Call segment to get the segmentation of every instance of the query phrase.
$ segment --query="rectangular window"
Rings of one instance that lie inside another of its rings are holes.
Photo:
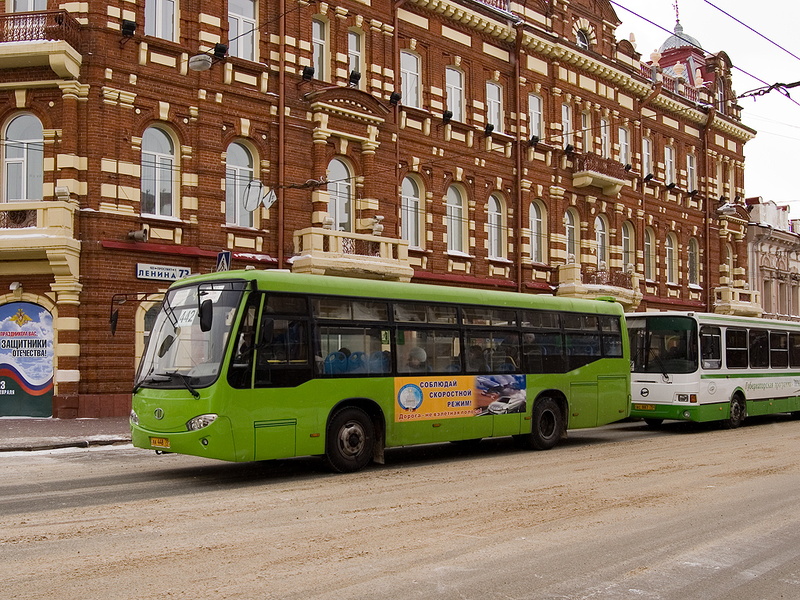
[[[748,345],[747,330],[726,329],[726,363],[728,368],[733,369],[748,368]]]
[[[703,326],[700,332],[701,369],[721,369],[721,330],[717,327]]]
[[[697,191],[697,177],[696,160],[694,155],[688,154],[686,158],[687,178],[687,182],[688,192]]]
[[[749,330],[750,368],[768,368],[770,359],[769,346],[769,332],[760,330]]]
[[[417,322],[424,323],[457,324],[457,310],[454,306],[399,302],[394,302],[393,309],[394,321],[402,323],[410,323]]]
[[[642,173],[645,175],[653,173],[652,164],[652,141],[648,138],[642,138]]]
[[[664,151],[665,173],[664,175],[666,184],[675,183],[675,158],[674,149],[670,146],[665,146]]]
[[[630,135],[628,129],[621,127],[618,129],[619,143],[619,162],[625,165],[630,164]]]
[[[602,118],[600,121],[601,154],[605,158],[610,158],[611,152],[610,127],[610,123],[608,119]]]
[[[492,124],[496,133],[503,133],[503,113],[502,90],[501,86],[493,82],[486,82],[486,93],[487,113],[486,118],[488,124]]]
[[[528,112],[529,122],[529,129],[530,137],[536,136],[540,140],[542,139],[543,121],[543,102],[541,97],[537,95],[531,94],[529,96],[529,108]]]
[[[789,333],[789,355],[790,365],[792,368],[796,368],[800,367],[800,333]]]
[[[584,152],[590,152],[593,146],[592,142],[593,136],[591,125],[591,115],[587,112],[583,112],[581,115],[581,133],[583,148]]]
[[[397,374],[435,373],[444,374],[461,372],[460,334],[457,330],[432,329],[398,329],[396,334],[397,362]]]
[[[788,334],[785,332],[770,332],[770,366],[773,368],[783,368],[788,367],[789,363],[788,348]]]
[[[464,121],[464,75],[462,71],[456,68],[448,67],[446,70],[446,96],[447,110],[452,111],[452,119],[456,121]]]
[[[232,56],[252,61],[256,60],[256,41],[257,37],[256,10],[254,0],[229,0],[229,30],[228,37],[230,46],[229,51]]]
[[[174,0],[146,0],[145,7],[145,34],[171,41],[175,41],[175,12],[176,6]]]
[[[572,121],[572,108],[567,104],[562,104],[561,110],[562,120],[562,138],[564,148],[568,144],[574,144],[574,135]]]
[[[467,356],[467,373],[513,373],[520,372],[519,357],[519,334],[515,332],[491,331],[471,331],[466,332]]]
[[[420,60],[418,56],[410,52],[404,51],[401,54],[401,94],[403,104],[410,107],[419,108],[421,103],[420,96]]]
[[[377,327],[333,326],[319,326],[320,344],[320,355],[323,374],[331,376],[338,376],[389,373],[391,368],[390,330]]]
[[[312,19],[312,54],[314,73],[315,78],[319,80],[326,81],[328,76],[327,72],[328,56],[327,33],[326,23],[318,19]]]
[[[312,299],[312,309],[315,317],[321,319],[351,320],[358,321],[375,321],[388,322],[388,308],[385,302],[362,300],[352,300],[334,297],[319,297]]]

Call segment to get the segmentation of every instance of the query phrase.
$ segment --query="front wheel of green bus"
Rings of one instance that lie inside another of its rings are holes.
[[[364,468],[372,459],[375,441],[374,425],[365,411],[356,407],[347,407],[334,414],[330,421],[327,430],[325,459],[331,469],[337,472],[353,472]]]

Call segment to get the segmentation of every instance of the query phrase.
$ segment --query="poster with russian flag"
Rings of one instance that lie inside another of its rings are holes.
[[[25,302],[14,302],[0,306],[0,416],[22,416],[47,417],[52,415],[53,380],[54,370],[54,333],[51,313],[46,309],[36,304]]]

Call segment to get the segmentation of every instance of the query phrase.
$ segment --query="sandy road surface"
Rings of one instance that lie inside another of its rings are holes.
[[[729,432],[676,424],[654,434],[637,422],[572,433],[569,441],[549,452],[518,451],[508,440],[489,441],[467,451],[446,445],[389,452],[387,465],[348,475],[328,475],[314,459],[238,465],[177,456],[156,457],[145,451],[122,449],[0,456],[0,598],[105,600],[118,598],[267,599],[352,598],[594,598],[733,599],[800,598],[800,421],[776,417]]]

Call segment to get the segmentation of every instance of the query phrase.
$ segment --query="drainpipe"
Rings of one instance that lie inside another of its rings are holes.
[[[279,0],[279,12],[280,16],[279,23],[280,53],[279,63],[278,120],[278,173],[277,196],[278,216],[277,265],[278,269],[284,268],[284,257],[285,227],[284,219],[285,209],[285,115],[286,71],[285,66],[286,0]]]
[[[406,0],[398,0],[394,3],[393,20],[393,28],[394,32],[393,41],[393,72],[395,82],[401,82],[399,38],[399,16],[398,12],[401,6],[405,4]],[[401,185],[400,178],[401,168],[400,164],[401,156],[400,131],[399,125],[400,103],[393,104],[393,110],[395,126],[395,188]],[[422,235],[424,236],[425,227],[423,223]],[[419,201],[424,202],[423,197]],[[394,91],[398,91],[395,87]],[[397,232],[398,237],[400,232]]]
[[[710,160],[708,155],[710,127],[716,113],[716,109],[710,105],[706,122],[703,128],[703,167],[706,185],[705,246],[705,290],[706,302],[705,311],[709,313],[713,312],[713,302],[711,284],[711,219],[717,217],[714,203],[711,198],[709,187]]]
[[[523,274],[521,244],[522,240],[523,206],[522,181],[523,163],[522,155],[523,151],[523,141],[521,135],[521,62],[523,21],[515,24],[516,35],[515,44],[514,76],[515,88],[516,134],[517,142],[515,156],[516,180],[515,184],[516,190],[516,216],[517,224],[515,238],[515,246],[517,258],[516,267],[517,291],[523,292]]]

